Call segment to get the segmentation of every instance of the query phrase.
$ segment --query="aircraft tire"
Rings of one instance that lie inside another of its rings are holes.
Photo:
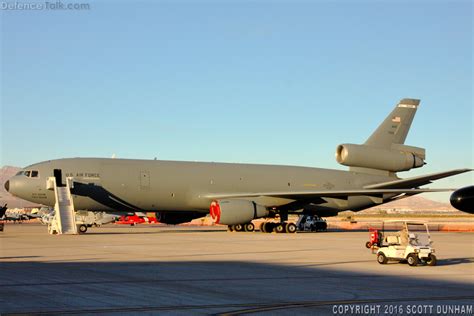
[[[287,223],[285,229],[286,233],[296,233],[297,229],[296,225],[293,223]]]
[[[274,231],[275,225],[274,223],[270,222],[265,222],[264,224],[263,222],[262,228],[263,228],[262,232],[268,233],[272,233]]]
[[[279,223],[281,224],[277,224],[277,225],[274,229],[275,232],[278,233],[285,233],[286,229],[286,223]]]
[[[245,232],[254,232],[255,228],[255,226],[251,221],[250,223],[244,224],[244,228]]]
[[[78,232],[82,234],[87,232],[87,226],[83,224],[82,225],[78,225]]]

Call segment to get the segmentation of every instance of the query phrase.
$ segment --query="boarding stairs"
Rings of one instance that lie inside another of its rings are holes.
[[[54,205],[55,214],[52,221],[48,226],[48,230],[50,234],[78,234],[76,223],[76,216],[72,196],[70,191],[72,182],[72,178],[67,178],[65,186],[58,186],[54,177],[48,179],[47,187],[54,190],[55,200],[55,207]]]

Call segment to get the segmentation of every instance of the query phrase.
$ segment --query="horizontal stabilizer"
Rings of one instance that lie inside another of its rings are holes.
[[[366,189],[395,189],[411,187],[417,187],[428,184],[432,183],[432,181],[459,174],[471,171],[474,169],[456,169],[453,170],[414,177],[405,179],[401,179],[387,182],[370,185],[363,187]]]

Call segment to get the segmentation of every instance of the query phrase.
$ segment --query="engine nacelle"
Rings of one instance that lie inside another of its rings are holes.
[[[450,200],[452,206],[459,210],[467,213],[474,214],[474,186],[469,186],[457,190],[451,195]]]
[[[407,171],[413,168],[421,167],[425,164],[424,161],[425,156],[424,149],[396,144],[393,145],[391,149],[378,148],[364,145],[348,144],[342,144],[337,147],[336,154],[336,158],[337,162],[343,165],[353,167],[359,167],[383,170],[394,172]]]
[[[206,214],[205,213],[195,212],[187,212],[178,211],[174,212],[155,212],[157,221],[164,224],[168,224],[175,225],[192,221],[194,219],[202,217]]]
[[[267,216],[269,213],[265,207],[255,203],[255,202],[244,200],[216,200],[211,202],[210,209],[210,214],[213,221],[218,224],[230,225],[241,224],[247,223],[254,219]]]

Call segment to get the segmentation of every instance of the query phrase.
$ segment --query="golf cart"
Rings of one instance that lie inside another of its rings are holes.
[[[421,262],[425,263],[430,266],[436,265],[437,261],[435,254],[435,250],[431,247],[432,243],[429,232],[427,222],[409,221],[385,221],[383,227],[389,223],[392,224],[401,224],[402,228],[399,232],[383,234],[381,245],[376,250],[378,264],[385,264],[389,261],[402,261],[406,260],[410,266],[416,266]]]

